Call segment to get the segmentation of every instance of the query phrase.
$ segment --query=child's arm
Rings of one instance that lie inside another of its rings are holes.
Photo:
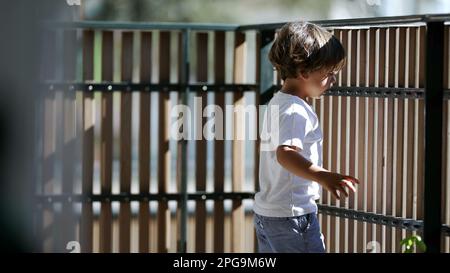
[[[357,179],[351,176],[338,174],[339,173],[333,173],[321,167],[314,165],[297,152],[298,148],[294,146],[280,145],[276,151],[276,156],[279,163],[286,169],[292,173],[303,178],[317,182],[334,195],[339,200],[341,194],[337,195],[339,191],[347,197],[349,196],[345,189],[346,187],[355,192],[356,190],[354,184],[359,183]]]

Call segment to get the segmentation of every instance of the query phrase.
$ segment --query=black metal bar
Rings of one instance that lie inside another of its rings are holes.
[[[80,21],[72,22],[50,21],[44,22],[44,27],[51,28],[59,28],[82,29],[97,29],[104,30],[102,29],[115,30],[113,29],[122,30],[169,30],[182,31],[186,30],[205,31],[215,31],[219,30],[224,31],[236,31],[240,25],[236,24],[221,24],[199,23],[190,23],[168,22],[123,22],[101,21]]]
[[[362,97],[367,97],[390,98],[413,98],[422,99],[424,96],[424,88],[405,88],[383,87],[355,87],[334,87],[324,92],[323,96],[339,96]],[[262,103],[266,103],[271,97],[273,93],[281,89],[281,85],[272,85],[266,92],[261,95],[261,99]],[[450,90],[445,90],[445,96],[450,98]]]
[[[394,16],[379,17],[363,18],[347,19],[327,20],[313,20],[309,22],[311,22],[320,25],[324,27],[338,27],[361,26],[388,25],[400,25],[431,22],[437,20],[441,21],[450,20],[450,14],[424,14],[420,15]],[[279,28],[287,22],[278,22],[280,23],[258,24],[242,25],[238,27],[238,31],[259,30],[273,30]]]
[[[263,104],[269,100],[275,91],[280,89],[282,85],[268,85],[264,88],[260,88],[258,84],[214,84],[202,83],[180,84],[164,84],[115,82],[87,83],[54,82],[52,83],[44,83],[44,89],[56,91],[61,90],[83,91],[90,92],[140,92],[144,91],[151,92],[159,92],[178,91],[182,92],[187,89],[191,92],[203,91],[206,92],[220,92],[247,91],[256,91],[260,92]],[[405,88],[383,87],[360,87],[350,86],[348,87],[334,87],[324,93],[325,96],[341,96],[364,97],[375,97],[384,98],[388,97],[399,98],[424,98],[424,88]],[[450,99],[450,89],[444,89],[444,99]]]
[[[180,240],[178,244],[178,251],[182,253],[186,253],[187,249],[187,203],[188,199],[187,188],[187,145],[187,139],[181,139],[181,174],[180,172],[181,180],[181,199],[180,203],[181,209],[181,219],[179,224],[180,236]],[[182,42],[182,66],[181,81],[185,86],[188,81],[189,77],[189,48],[188,50],[189,43],[189,39],[190,31],[185,29],[182,36],[183,41]],[[189,90],[190,92],[188,85],[182,94],[180,94],[182,97],[182,104],[187,105]]]
[[[131,202],[135,201],[139,202],[162,201],[181,201],[185,198],[188,200],[235,200],[254,199],[254,192],[230,192],[226,193],[206,192],[188,193],[186,198],[183,193],[145,194],[133,194],[129,193],[115,194],[95,194],[88,196],[77,194],[40,195],[35,196],[37,203],[43,206],[50,205],[54,203],[69,203],[92,202]],[[423,221],[405,218],[383,215],[367,212],[352,210],[328,205],[318,204],[319,213],[329,215],[356,220],[359,221],[405,229],[410,230],[423,230]],[[444,225],[441,227],[445,235],[450,236],[450,228]]]
[[[443,41],[444,33],[444,21],[433,22],[427,22],[426,40],[425,87],[425,163],[424,204],[424,240],[427,246],[427,252],[434,253],[440,252],[441,240],[441,206],[442,162],[443,102],[443,73],[444,45]]]
[[[90,195],[72,194],[35,195],[35,197],[37,202],[42,204],[61,203],[70,202],[68,203],[77,202],[125,202],[138,201],[142,202],[153,201],[182,201],[185,194],[181,193],[158,193],[154,194],[150,193],[140,193],[136,194],[126,193],[119,193],[117,194],[94,194]],[[231,200],[235,199],[239,200],[246,199],[252,199],[255,193],[251,192],[226,192],[222,193],[210,192],[198,192],[194,193],[187,193],[186,195],[188,200]]]
[[[182,84],[184,83],[176,84],[155,84],[142,82],[140,83],[116,82],[88,83],[74,83],[52,82],[48,82],[43,85],[45,85],[44,89],[53,90],[67,90],[91,92],[114,92],[118,91],[133,92],[144,92],[179,91],[183,92],[187,89],[193,92],[201,91],[210,92],[252,91],[258,90],[259,85],[255,84],[216,84],[200,83]]]
[[[286,22],[263,24],[251,24],[247,25],[231,24],[216,24],[194,23],[160,22],[120,22],[98,21],[84,21],[72,22],[50,21],[46,21],[43,27],[54,28],[95,29],[108,29],[131,30],[180,30],[211,31],[215,31],[219,30],[226,31],[238,31],[261,30],[273,30],[280,27]],[[450,20],[450,14],[424,14],[420,15],[394,16],[348,19],[326,20],[312,20],[311,22],[327,27],[339,27],[369,25],[383,25],[408,24],[426,22]]]
[[[375,213],[358,211],[344,208],[337,207],[326,205],[318,204],[319,212],[326,215],[337,216],[337,217],[351,219],[369,223],[378,224],[393,227],[405,229],[413,231],[414,230],[421,230],[423,227],[423,221],[417,220],[384,215]]]
[[[423,88],[405,88],[383,87],[334,87],[324,93],[325,96],[341,96],[364,97],[372,97],[385,98],[389,97],[396,98],[423,98],[423,94],[424,92]]]
[[[260,73],[259,94],[261,96],[260,100],[261,104],[265,104],[270,98],[272,93],[271,92],[274,81],[274,73],[273,66],[268,59],[268,55],[270,51],[271,47],[273,43],[275,32],[274,30],[264,30],[266,31],[261,31],[260,36],[261,40],[260,44],[260,48],[256,50],[260,50],[260,58],[259,62],[260,66],[259,69]]]

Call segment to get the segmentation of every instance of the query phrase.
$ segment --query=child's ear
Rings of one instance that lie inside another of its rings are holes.
[[[305,72],[300,72],[297,77],[297,79],[308,80],[309,76],[309,74]]]

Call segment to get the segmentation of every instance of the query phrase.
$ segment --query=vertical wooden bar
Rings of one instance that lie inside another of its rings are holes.
[[[142,194],[148,194],[150,189],[150,127],[151,115],[150,90],[141,90],[140,94],[139,131],[139,192]],[[142,82],[151,83],[151,74],[152,58],[151,54],[152,36],[152,32],[146,32],[141,32],[140,67],[140,81]],[[149,252],[150,220],[149,201],[144,199],[139,204],[139,252]]]
[[[330,161],[329,157],[330,145],[330,126],[331,122],[330,117],[330,100],[331,96],[323,96],[323,109],[324,107],[323,115],[321,115],[322,121],[321,119],[323,130],[323,167],[330,171]],[[324,215],[323,219],[323,223],[322,227],[324,228],[326,249],[328,251],[330,251],[330,234],[331,230],[330,223],[330,215]],[[330,205],[331,203],[330,193],[323,188],[322,189],[322,196],[323,200],[322,203],[326,205]]]
[[[242,191],[245,178],[245,141],[238,138],[245,132],[244,127],[245,121],[244,117],[240,116],[238,112],[233,112],[233,130],[232,153],[232,188],[233,192],[238,192]],[[244,247],[244,233],[242,229],[244,222],[244,209],[241,199],[232,199],[232,206],[231,231],[232,244],[231,245],[232,252],[242,252]],[[233,78],[233,83],[238,84],[244,83],[245,77],[246,44],[245,37],[245,33],[241,32],[235,32]],[[244,106],[244,100],[243,91],[237,90],[234,93],[233,99],[234,109]]]
[[[259,124],[260,118],[260,111],[259,113],[260,105],[260,94],[258,90],[255,90],[255,95],[256,117],[256,139],[254,149],[254,190],[255,192],[259,191],[259,176],[260,144],[260,128]],[[260,58],[261,58],[262,37],[261,33],[257,30],[255,38],[255,84],[259,84],[261,81],[261,75],[260,77],[261,69],[261,62]],[[257,240],[256,231],[253,227],[253,241],[254,239],[253,251],[257,252],[258,243]]]
[[[83,136],[82,179],[82,195],[89,198],[82,203],[81,232],[81,251],[89,253],[92,252],[93,240],[93,218],[92,203],[88,196],[92,195],[93,177],[94,149],[94,120],[93,113],[94,99],[93,92],[85,91],[83,94],[82,116],[83,124]],[[93,62],[94,58],[93,54],[94,48],[94,32],[91,30],[85,30],[83,33],[83,80],[86,81],[93,80]]]
[[[382,153],[383,141],[383,99],[379,98],[374,98],[373,101],[374,106],[373,121],[373,129],[374,127],[373,136],[373,176],[372,199],[372,212],[379,213],[381,205],[381,199],[380,197],[383,177],[382,176],[382,161],[383,157]],[[378,27],[375,31],[375,56],[374,79],[374,86],[379,88],[382,75],[382,66],[381,59],[382,53],[381,51],[382,39],[381,31]],[[376,247],[381,246],[381,229],[376,224],[372,224],[372,234],[371,232],[372,241],[376,242]],[[378,253],[381,249],[376,249]]]
[[[113,139],[113,125],[112,121],[113,109],[113,103],[112,92],[103,92],[101,95],[101,135],[100,158],[100,171],[101,193],[105,195],[111,194],[112,190],[112,161]],[[112,213],[111,202],[106,200],[101,201],[100,222],[100,234],[100,252],[105,253],[112,252]],[[102,36],[102,81],[111,82],[113,81],[113,31],[103,31]]]
[[[158,125],[159,129],[158,150],[158,193],[163,194],[167,193],[167,189],[170,178],[170,162],[169,139],[170,104],[169,89],[163,89],[159,94],[159,112]],[[168,252],[170,241],[170,212],[167,199],[158,200],[158,213],[157,211],[158,225],[157,231],[158,237],[158,252]],[[170,83],[170,32],[166,31],[160,31],[159,52],[160,52],[159,67],[159,84],[166,84]]]
[[[132,97],[131,90],[121,92],[120,131],[120,192],[123,194],[130,194],[131,190],[131,117]],[[130,235],[131,213],[131,209],[129,200],[120,203],[119,222],[119,252],[130,252]],[[132,77],[133,61],[133,56],[132,52],[133,48],[133,32],[124,31],[122,34],[121,77],[122,81],[131,83]]]
[[[348,125],[347,126],[347,146],[346,157],[347,173],[357,178],[356,171],[355,148],[356,124],[356,97],[348,97],[347,118]],[[347,77],[347,86],[356,86],[357,60],[357,30],[350,30],[348,37],[348,55],[349,71]],[[352,253],[356,251],[355,244],[355,220],[346,220],[346,224],[347,226],[346,231],[348,234],[348,244],[347,251]],[[355,204],[355,194],[351,193],[346,207],[350,209],[356,209]]]
[[[224,193],[224,178],[225,164],[224,160],[225,155],[224,150],[225,150],[223,137],[223,130],[225,122],[225,115],[223,115],[224,120],[223,120],[222,124],[215,123],[222,132],[221,138],[214,140],[214,152],[215,156],[214,161],[214,192],[219,193]],[[214,50],[214,82],[217,84],[225,84],[225,31],[215,31]],[[214,223],[213,227],[214,233],[214,252],[224,252],[224,220],[225,216],[224,207],[224,200],[214,200]],[[215,104],[221,109],[225,109],[225,92],[221,91],[215,93]],[[256,97],[260,97],[258,93]]]
[[[393,183],[395,188],[393,191],[395,196],[395,216],[402,217],[402,203],[403,181],[402,177],[403,163],[403,135],[404,128],[403,124],[404,110],[404,100],[396,98],[394,106],[394,160],[395,164],[394,171],[394,179]],[[395,80],[394,87],[398,88],[404,81],[402,80],[404,76],[404,53],[401,49],[404,42],[404,33],[401,28],[397,27],[396,29],[395,56]],[[400,252],[401,250],[398,243],[401,239],[403,235],[402,230],[396,229],[394,239],[395,251]]]
[[[323,168],[330,170],[329,150],[330,142],[329,130],[330,118],[330,110],[329,101],[331,96],[327,96],[323,95],[322,97],[321,104],[322,104],[320,118],[320,123],[323,134],[323,141],[322,145],[323,149]],[[331,230],[330,225],[330,215],[323,215],[321,223],[321,226],[324,237],[326,251],[330,253],[330,242],[329,235]],[[330,192],[326,191],[322,186],[321,203],[325,205],[330,205]],[[329,32],[334,35],[334,30],[330,28]]]
[[[384,111],[383,140],[384,138],[383,147],[383,186],[382,191],[383,195],[381,212],[386,216],[390,210],[391,212],[392,204],[392,168],[393,160],[392,162],[393,120],[393,98],[386,98],[384,101]],[[384,40],[384,63],[385,69],[383,74],[384,82],[384,87],[389,87],[391,80],[390,73],[394,68],[391,64],[393,57],[391,54],[393,52],[392,48],[393,40],[390,34],[392,32],[390,28],[386,28],[383,32]],[[392,228],[384,226],[382,228],[382,252],[391,252],[391,236]]]
[[[418,100],[418,125],[420,129],[418,129],[418,151],[420,151],[418,154],[418,164],[417,205],[417,219],[423,219],[423,214],[424,206],[423,202],[424,198],[423,194],[424,184],[424,164],[419,163],[424,161],[424,144],[425,146],[424,137],[425,137],[424,132],[425,128],[424,117],[424,99],[422,98]],[[426,28],[423,26],[418,28],[417,42],[418,46],[418,59],[417,70],[418,76],[415,85],[418,87],[424,87],[424,79],[425,53],[425,38]]]
[[[347,139],[348,135],[347,131],[348,127],[347,112],[348,98],[350,97],[344,96],[339,96],[340,109],[338,116],[338,122],[340,126],[338,136],[340,145],[338,145],[338,154],[337,158],[339,163],[339,172],[342,173],[348,174],[347,153],[348,142]],[[349,29],[344,29],[346,30],[341,31],[341,40],[344,48],[347,53],[347,58],[350,57],[347,61],[343,69],[342,78],[342,86],[348,86],[349,84],[348,77],[350,76],[351,62],[351,52],[349,55],[348,36]],[[348,253],[348,236],[347,219],[339,218],[339,233],[336,235],[339,239],[338,247],[339,246],[338,252],[341,253],[343,252]],[[338,205],[341,207],[348,208],[348,198],[342,198]]]
[[[405,146],[405,159],[406,161],[405,166],[406,170],[404,175],[406,180],[405,191],[406,191],[405,198],[405,217],[411,219],[413,218],[413,201],[414,197],[413,194],[414,178],[416,175],[414,172],[414,137],[415,133],[414,126],[414,117],[416,116],[415,109],[415,99],[406,99],[405,110],[405,133],[406,137]],[[414,70],[415,42],[415,33],[414,28],[407,27],[406,31],[405,71],[405,87],[410,87],[414,86]],[[411,231],[406,232],[407,236],[413,235]]]
[[[366,145],[365,153],[366,161],[366,174],[367,180],[365,181],[367,185],[365,195],[365,212],[373,212],[373,191],[375,190],[374,169],[374,161],[375,151],[374,149],[376,141],[374,124],[375,110],[375,98],[367,97],[365,98],[366,116],[365,114]],[[376,28],[369,29],[368,46],[366,49],[366,53],[369,61],[366,64],[366,80],[365,85],[366,87],[375,86],[375,82],[377,70],[376,55],[377,50],[376,43]],[[373,241],[373,225],[369,223],[365,223],[365,234],[364,247],[367,248],[369,242]]]
[[[395,216],[396,196],[395,173],[396,168],[395,163],[396,163],[395,150],[396,148],[395,143],[396,131],[394,126],[396,124],[394,120],[396,116],[395,112],[396,98],[389,98],[388,103],[389,113],[388,126],[390,129],[388,147],[388,168],[389,183],[388,190],[387,210],[390,215]],[[387,29],[388,34],[387,38],[389,41],[388,46],[389,50],[388,57],[388,65],[389,69],[388,74],[388,87],[395,87],[395,79],[397,58],[396,57],[397,47],[396,28],[391,27]],[[396,228],[389,228],[387,231],[387,252],[395,252],[395,232]]]
[[[366,110],[364,106],[365,102],[365,97],[358,97],[356,101],[356,122],[358,130],[356,134],[357,152],[356,150],[357,171],[358,177],[361,182],[357,187],[357,192],[355,205],[359,211],[364,210],[364,202],[365,198],[364,194],[367,186],[367,177],[364,166],[365,164],[365,147],[367,144],[365,140],[366,134],[364,129],[365,119],[365,112]],[[366,51],[368,41],[367,37],[368,31],[367,29],[358,30],[358,42],[359,46],[358,53],[358,62],[357,85],[363,87],[366,82],[366,62],[368,62]],[[364,230],[364,223],[357,221],[357,252],[364,252],[366,247],[364,240],[365,235]]]
[[[203,109],[202,105],[207,103],[207,93],[203,91],[197,91],[197,98],[202,101],[197,109],[198,116],[197,135],[201,137],[196,139],[196,167],[195,171],[196,183],[196,188],[197,192],[202,192],[206,191],[206,171],[207,167],[206,162],[206,156],[207,150],[206,141],[203,136],[203,127],[205,123],[205,118],[202,117]],[[197,200],[196,203],[195,232],[195,252],[205,252],[206,248],[206,200]],[[207,82],[208,78],[207,71],[208,73],[208,33],[198,32],[200,33],[196,33],[197,47],[197,72],[196,76],[198,82]]]
[[[330,171],[335,172],[339,172],[340,164],[339,156],[340,142],[340,102],[341,98],[338,96],[330,96],[330,137],[331,145],[329,150],[330,162]],[[339,220],[337,216],[332,216],[329,223],[331,231],[329,241],[330,239],[330,252],[339,252]],[[340,206],[339,201],[331,194],[331,206]],[[337,76],[337,80],[338,86],[342,86],[342,75],[343,71],[341,69]],[[342,30],[339,29],[334,31],[334,35],[340,40],[342,41]]]

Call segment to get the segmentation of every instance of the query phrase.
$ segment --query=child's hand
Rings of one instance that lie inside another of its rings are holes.
[[[335,198],[340,199],[343,193],[347,198],[349,195],[346,188],[350,189],[354,194],[356,191],[355,184],[359,184],[359,180],[351,176],[347,175],[342,175],[338,173],[328,172],[321,172],[319,176],[318,182],[328,191],[332,193]],[[342,192],[339,194],[338,196],[338,192]]]

